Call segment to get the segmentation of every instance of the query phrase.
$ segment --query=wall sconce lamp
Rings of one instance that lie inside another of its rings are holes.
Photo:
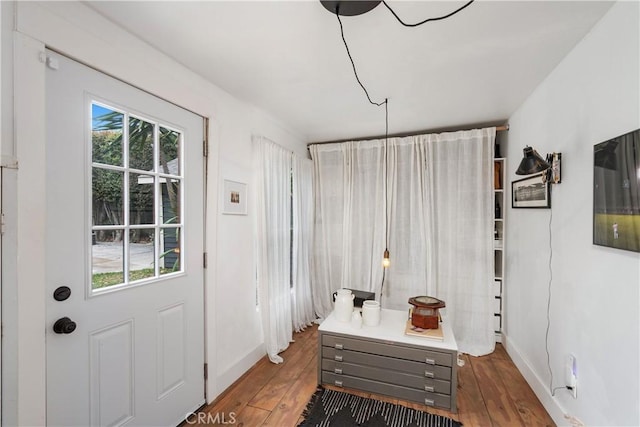
[[[546,159],[543,159],[536,150],[529,146],[526,146],[523,150],[524,155],[516,172],[517,175],[528,175],[543,172],[542,179],[543,183],[550,182],[548,183],[557,184],[561,182],[561,153],[552,152],[546,155]]]

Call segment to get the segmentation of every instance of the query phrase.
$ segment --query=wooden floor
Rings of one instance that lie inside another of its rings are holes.
[[[266,356],[210,405],[203,408],[196,419],[191,419],[182,425],[231,425],[248,427],[261,426],[274,426],[278,427],[295,426],[302,421],[301,415],[309,399],[317,388],[317,325],[294,335],[295,342],[281,354],[285,362],[278,365],[270,363]],[[463,423],[465,427],[478,426],[551,426],[555,425],[502,346],[498,344],[493,354],[481,357],[464,356],[465,365],[458,368],[458,413],[454,414],[443,410],[436,410],[417,403],[401,401],[382,396],[359,392],[353,394],[375,398],[450,417]]]

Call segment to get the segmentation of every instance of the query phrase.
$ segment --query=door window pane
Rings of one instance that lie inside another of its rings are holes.
[[[131,229],[129,236],[129,280],[130,282],[155,276],[155,252],[154,229]]]
[[[116,230],[100,230],[94,232],[96,238],[93,242],[92,247],[92,289],[98,289],[120,284],[124,282],[124,247],[123,234],[124,230],[118,229]]]
[[[180,192],[181,188],[181,180],[164,178],[161,178],[162,208],[162,224],[178,224],[181,222],[180,213],[181,211],[180,206],[181,196]]]
[[[153,171],[153,158],[155,125],[140,119],[131,117],[129,121],[129,168],[147,171]]]
[[[131,225],[150,224],[155,224],[154,198],[154,189],[155,177],[146,174],[130,173],[129,186],[129,220]]]
[[[124,173],[117,171],[94,167],[92,173],[92,215],[93,225],[124,225],[123,191],[123,183]]]
[[[181,249],[180,234],[181,228],[177,227],[175,228],[162,228],[160,236],[161,253],[160,256],[160,275],[176,272],[181,270]]]
[[[123,156],[123,126],[124,114],[96,104],[92,104],[92,162],[116,166],[122,166]]]
[[[160,129],[160,148],[159,152],[160,172],[166,174],[177,176],[181,173],[179,161],[179,155],[182,136],[179,132],[167,129],[161,126]]]

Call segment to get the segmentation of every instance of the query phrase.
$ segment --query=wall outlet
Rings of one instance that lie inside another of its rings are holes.
[[[565,373],[565,383],[566,387],[572,394],[575,400],[577,397],[577,364],[575,356],[569,353],[566,360]]]

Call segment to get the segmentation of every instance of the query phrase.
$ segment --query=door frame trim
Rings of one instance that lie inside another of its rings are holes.
[[[45,188],[46,158],[45,129],[46,120],[45,109],[45,83],[44,44],[20,33],[14,31],[14,137],[19,165],[17,173],[16,204],[17,213],[16,224],[16,274],[15,293],[17,305],[13,318],[15,322],[15,340],[18,364],[15,378],[17,391],[14,414],[3,412],[3,423],[11,425],[13,416],[17,425],[44,425],[46,421],[46,344],[44,329],[45,321],[45,247],[43,238],[46,224],[45,209],[46,195]],[[20,152],[28,153],[21,157]]]

